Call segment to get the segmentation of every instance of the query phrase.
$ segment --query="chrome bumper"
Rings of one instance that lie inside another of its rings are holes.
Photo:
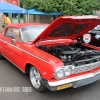
[[[100,70],[98,71],[96,71],[96,72],[83,75],[71,78],[60,80],[52,82],[48,81],[48,85],[52,87],[55,86],[57,86],[69,83],[73,83],[73,82],[85,79],[93,77],[99,74],[100,74]]]

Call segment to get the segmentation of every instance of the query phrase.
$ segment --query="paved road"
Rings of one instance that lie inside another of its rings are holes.
[[[52,92],[48,90],[48,91],[41,93],[36,92],[32,87],[27,75],[25,75],[18,69],[8,61],[5,59],[0,61],[0,100],[100,100],[100,81],[94,83],[90,85],[75,89],[72,88],[60,91]],[[10,89],[16,87],[16,89],[14,90],[15,92],[7,92],[8,87],[10,87]],[[30,91],[26,92],[25,92],[27,87],[31,89]],[[19,91],[15,91],[18,88],[17,87],[19,88]]]

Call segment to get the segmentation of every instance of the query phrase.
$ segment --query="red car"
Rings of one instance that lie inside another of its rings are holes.
[[[1,60],[4,56],[6,58],[17,67],[24,73],[27,74],[28,72],[33,88],[40,92],[41,92],[45,90],[47,88],[52,91],[60,90],[71,87],[76,88],[92,83],[100,79],[100,48],[96,46],[92,45],[92,40],[91,36],[88,32],[98,25],[99,23],[100,25],[100,17],[94,16],[62,16],[57,19],[52,23],[50,25],[46,24],[25,24],[27,23],[21,24],[13,24],[6,27],[2,33],[0,33],[0,58]]]

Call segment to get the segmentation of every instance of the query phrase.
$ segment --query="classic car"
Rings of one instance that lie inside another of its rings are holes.
[[[40,92],[44,91],[47,89],[54,91],[60,90],[72,87],[76,88],[95,82],[100,79],[100,48],[96,46],[94,46],[92,40],[91,36],[88,32],[98,25],[100,24],[100,17],[94,16],[62,16],[58,18],[55,21],[50,24],[30,23],[16,24],[12,24],[6,27],[5,27],[4,31],[0,33],[0,59],[3,59],[4,56],[7,59],[17,67],[25,74],[29,74],[29,78],[31,82],[34,89]]]

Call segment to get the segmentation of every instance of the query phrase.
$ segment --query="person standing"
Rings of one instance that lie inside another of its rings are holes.
[[[12,23],[9,17],[7,17],[4,13],[2,16],[4,20],[4,24],[3,27],[5,27],[7,25],[13,24]]]

